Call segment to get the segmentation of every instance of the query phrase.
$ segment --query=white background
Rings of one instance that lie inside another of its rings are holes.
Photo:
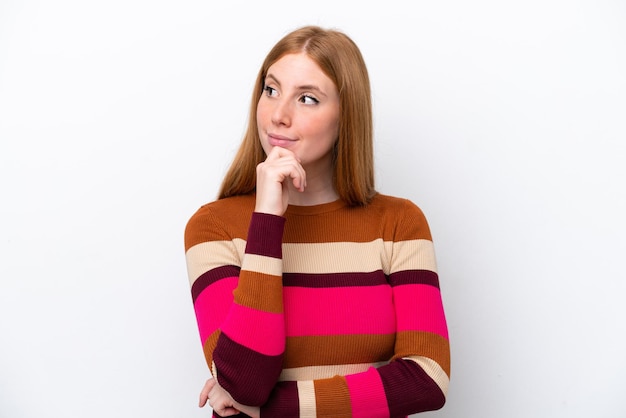
[[[308,23],[341,28],[359,44],[371,71],[375,109],[377,180],[380,192],[412,198],[425,211],[433,231],[452,342],[453,370],[448,404],[440,411],[422,416],[460,418],[625,417],[626,289],[624,274],[626,191],[626,5],[620,1],[363,1],[179,1],[115,0],[106,2],[5,0],[0,3],[0,412],[1,418],[208,417],[211,411],[197,409],[197,394],[207,374],[194,320],[183,255],[183,229],[188,218],[202,203],[212,200],[243,133],[253,81],[266,52],[286,32]]]

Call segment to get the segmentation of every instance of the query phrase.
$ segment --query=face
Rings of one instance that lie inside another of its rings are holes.
[[[316,63],[303,53],[285,55],[269,67],[265,81],[265,87],[257,106],[257,123],[262,146],[266,154],[276,145],[290,150],[299,157],[305,169],[314,165],[331,167],[332,161],[332,149],[338,137],[339,125],[339,96],[336,86],[322,71]]]

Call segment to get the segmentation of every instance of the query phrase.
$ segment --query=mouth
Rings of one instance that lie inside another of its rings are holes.
[[[297,142],[297,140],[279,135],[273,134],[268,134],[267,137],[269,145],[283,147],[288,147],[292,145]]]

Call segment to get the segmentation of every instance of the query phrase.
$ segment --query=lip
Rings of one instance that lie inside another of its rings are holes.
[[[288,147],[295,143],[297,140],[286,137],[280,135],[272,134],[268,134],[267,137],[269,145],[283,147]]]

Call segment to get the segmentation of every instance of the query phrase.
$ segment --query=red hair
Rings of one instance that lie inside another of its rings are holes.
[[[358,47],[347,35],[335,30],[328,30],[315,26],[305,26],[286,35],[274,46],[265,59],[258,73],[251,100],[247,129],[237,153],[223,180],[218,197],[220,198],[253,193],[256,187],[256,166],[266,158],[260,142],[257,125],[256,111],[258,101],[263,92],[264,82],[269,67],[285,55],[303,52],[307,54],[336,85],[340,99],[339,134],[333,152],[333,180],[335,189],[341,199],[351,206],[366,205],[376,193],[374,185],[373,124],[370,83],[366,66]]]

